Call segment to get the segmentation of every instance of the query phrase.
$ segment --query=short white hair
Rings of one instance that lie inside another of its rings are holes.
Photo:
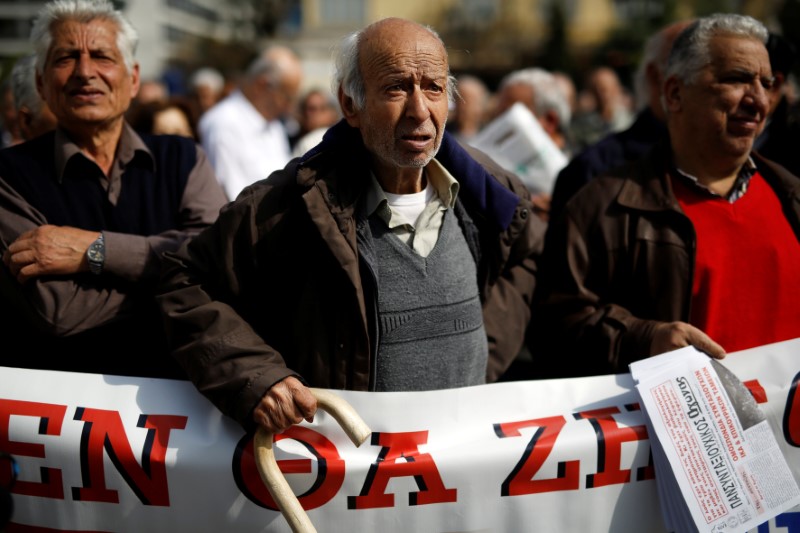
[[[734,14],[715,14],[697,20],[684,29],[673,43],[666,69],[665,78],[675,76],[680,80],[688,84],[694,83],[701,72],[711,61],[710,49],[709,44],[712,38],[719,35],[730,35],[758,40],[766,45],[769,35],[767,28],[761,23],[750,16]]]
[[[32,27],[30,39],[35,48],[37,72],[42,73],[53,38],[52,30],[56,23],[70,20],[85,23],[95,20],[104,20],[112,22],[117,28],[117,46],[129,73],[133,71],[135,63],[134,57],[138,41],[138,34],[126,17],[107,0],[54,0],[44,5],[35,19]]]
[[[213,91],[218,92],[223,91],[225,80],[223,75],[215,69],[210,67],[203,67],[193,73],[190,79],[190,87],[195,90],[200,87],[205,86],[210,87]]]
[[[13,95],[15,106],[18,111],[23,108],[27,108],[34,116],[38,116],[43,109],[44,103],[36,88],[35,73],[36,54],[30,54],[19,59],[15,62],[10,75]]]
[[[560,128],[562,132],[568,131],[571,118],[571,110],[564,92],[553,74],[542,68],[532,67],[511,72],[502,79],[499,85],[499,91],[510,85],[523,84],[528,86],[532,89],[534,96],[534,112],[538,117],[552,110],[558,118]]]

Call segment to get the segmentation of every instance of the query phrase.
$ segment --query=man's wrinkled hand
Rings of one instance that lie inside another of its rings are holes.
[[[3,260],[19,282],[23,283],[32,278],[47,275],[70,275],[89,270],[85,255],[88,247],[98,238],[99,232],[64,226],[43,225],[22,234],[10,245],[3,255]]]
[[[677,321],[675,322],[663,323],[656,326],[651,344],[651,355],[656,355],[691,345],[713,358],[718,359],[724,358],[726,354],[724,349],[701,330],[687,323]]]
[[[300,382],[297,378],[290,376],[272,386],[253,411],[253,420],[272,434],[280,433],[303,420],[311,422],[317,409],[317,401],[311,390]]]

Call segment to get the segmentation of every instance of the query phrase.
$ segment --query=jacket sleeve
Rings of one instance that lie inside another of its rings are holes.
[[[160,274],[162,252],[176,249],[186,240],[214,221],[225,198],[202,151],[198,149],[197,161],[190,173],[179,213],[179,228],[156,235],[146,236],[104,232],[106,241],[106,262],[103,275],[100,279],[89,275],[39,277],[31,280],[23,285],[19,284],[5,265],[0,266],[0,291],[9,305],[24,316],[38,330],[48,335],[65,336],[76,334],[124,317],[133,312],[139,312],[142,294],[152,294]],[[8,245],[23,233],[48,223],[45,217],[4,181],[0,180],[0,251],[5,251]]]
[[[524,344],[526,331],[532,318],[531,311],[532,300],[537,281],[537,267],[543,244],[545,224],[534,212],[529,201],[525,200],[517,208],[512,226],[519,226],[519,232],[505,235],[499,245],[507,259],[502,266],[495,282],[491,284],[486,292],[483,307],[484,322],[489,346],[489,358],[487,370],[487,382],[497,381],[505,372],[520,352]]]
[[[204,151],[197,145],[196,161],[189,174],[177,215],[178,225],[176,229],[148,236],[109,232],[104,232],[106,244],[106,259],[105,270],[123,280],[137,282],[145,282],[152,286],[157,282],[161,269],[161,257],[164,252],[176,250],[186,240],[192,237],[216,220],[219,210],[227,201],[225,194],[217,181],[213,170]]]
[[[505,372],[520,352],[525,342],[525,334],[531,319],[531,305],[537,281],[538,261],[543,250],[546,223],[535,214],[530,199],[530,193],[516,175],[503,169],[484,153],[476,149],[465,147],[471,156],[477,161],[503,185],[517,195],[520,199],[508,228],[500,233],[499,240],[483,243],[488,249],[483,252],[489,256],[499,258],[482,267],[488,270],[487,282],[484,287],[483,314],[489,349],[489,358],[487,370],[487,382],[497,381]]]
[[[247,428],[252,426],[251,412],[264,394],[274,383],[295,373],[287,368],[281,355],[266,343],[236,310],[236,303],[255,271],[254,250],[258,247],[255,218],[258,207],[258,195],[247,189],[236,201],[224,207],[215,223],[175,252],[164,254],[165,265],[157,294],[172,352],[196,387],[223,412]]]
[[[582,205],[580,221],[572,217],[569,203],[563,216],[549,222],[545,250],[542,258],[540,283],[534,304],[534,313],[537,319],[532,326],[528,344],[535,360],[540,353],[544,377],[585,376],[628,372],[628,363],[649,353],[653,330],[657,322],[638,318],[627,309],[612,302],[610,295],[613,277],[619,279],[617,251],[608,249],[604,237],[589,224],[580,223],[597,219],[601,215],[589,211],[589,205]]]
[[[120,288],[104,284],[89,275],[37,277],[21,285],[15,278],[4,262],[0,267],[0,294],[6,308],[21,316],[39,331],[47,335],[64,336],[78,333],[125,315],[132,307],[128,292]],[[11,187],[0,178],[0,253],[5,253],[9,245],[23,233],[48,223],[44,215],[30,205]]]

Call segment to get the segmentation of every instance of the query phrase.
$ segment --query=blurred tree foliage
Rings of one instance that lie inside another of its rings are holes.
[[[543,68],[553,71],[562,71],[572,74],[575,69],[575,62],[573,57],[568,48],[567,27],[567,22],[563,4],[560,2],[552,2],[549,7],[548,20],[548,25],[550,29],[550,33],[541,50],[538,64]]]

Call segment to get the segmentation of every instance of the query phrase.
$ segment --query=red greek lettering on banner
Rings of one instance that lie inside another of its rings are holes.
[[[800,394],[798,394],[798,385],[800,385],[800,373],[797,373],[793,379],[789,388],[786,406],[784,410],[783,427],[783,432],[787,443],[795,447],[800,447]]]
[[[767,403],[768,400],[766,392],[764,388],[756,378],[755,380],[750,380],[742,382],[747,388],[750,392],[758,404]]]
[[[446,488],[433,458],[427,453],[420,453],[418,446],[427,443],[428,431],[413,432],[384,433],[376,432],[372,434],[371,445],[382,447],[376,462],[371,465],[360,496],[348,496],[348,509],[388,508],[394,506],[394,494],[385,492],[390,479],[399,477],[413,477],[420,491],[409,493],[409,505],[414,506],[441,503],[457,502],[457,489]]]
[[[11,415],[39,418],[39,435],[59,436],[67,407],[63,405],[15,400],[0,399],[0,449],[12,455],[46,459],[46,446],[42,444],[9,441],[9,424]],[[61,469],[46,467],[40,467],[40,481],[17,479],[12,490],[13,494],[58,499],[64,499],[64,494]],[[11,472],[0,472],[0,481],[10,480]]]
[[[609,407],[600,409],[579,412],[574,415],[576,419],[586,419],[594,427],[598,446],[597,463],[597,473],[586,475],[586,488],[594,488],[616,484],[622,484],[631,482],[631,469],[621,469],[622,445],[625,443],[649,440],[645,425],[638,425],[627,427],[620,427],[612,415],[621,413],[618,407]],[[636,479],[637,481],[654,479],[655,475],[652,460],[652,455],[648,454],[649,460],[646,466],[638,470]]]
[[[501,496],[515,496],[547,492],[574,490],[579,488],[579,474],[580,460],[559,461],[557,467],[557,478],[534,479],[552,451],[557,437],[567,422],[563,416],[554,416],[537,419],[506,423],[495,424],[495,432],[499,438],[521,437],[520,429],[530,427],[538,427],[526,447],[522,457],[502,485]]]
[[[316,480],[309,489],[296,498],[306,511],[323,506],[335,496],[342,486],[345,476],[345,463],[335,445],[323,435],[316,431],[300,426],[293,426],[282,433],[273,435],[275,443],[287,438],[297,441],[316,458],[317,472]],[[255,504],[271,510],[278,511],[277,505],[259,476],[254,457],[252,435],[245,435],[238,443],[233,464],[235,481],[240,491]],[[312,470],[312,459],[284,459],[276,461],[283,474],[310,474]]]
[[[78,407],[74,419],[85,422],[80,445],[82,479],[87,486],[73,488],[73,499],[80,501],[119,503],[118,491],[106,487],[103,451],[107,453],[119,473],[144,505],[169,506],[169,491],[165,460],[171,429],[184,430],[188,416],[166,415],[140,415],[136,426],[147,429],[140,466],[134,455],[119,413],[115,411]]]

